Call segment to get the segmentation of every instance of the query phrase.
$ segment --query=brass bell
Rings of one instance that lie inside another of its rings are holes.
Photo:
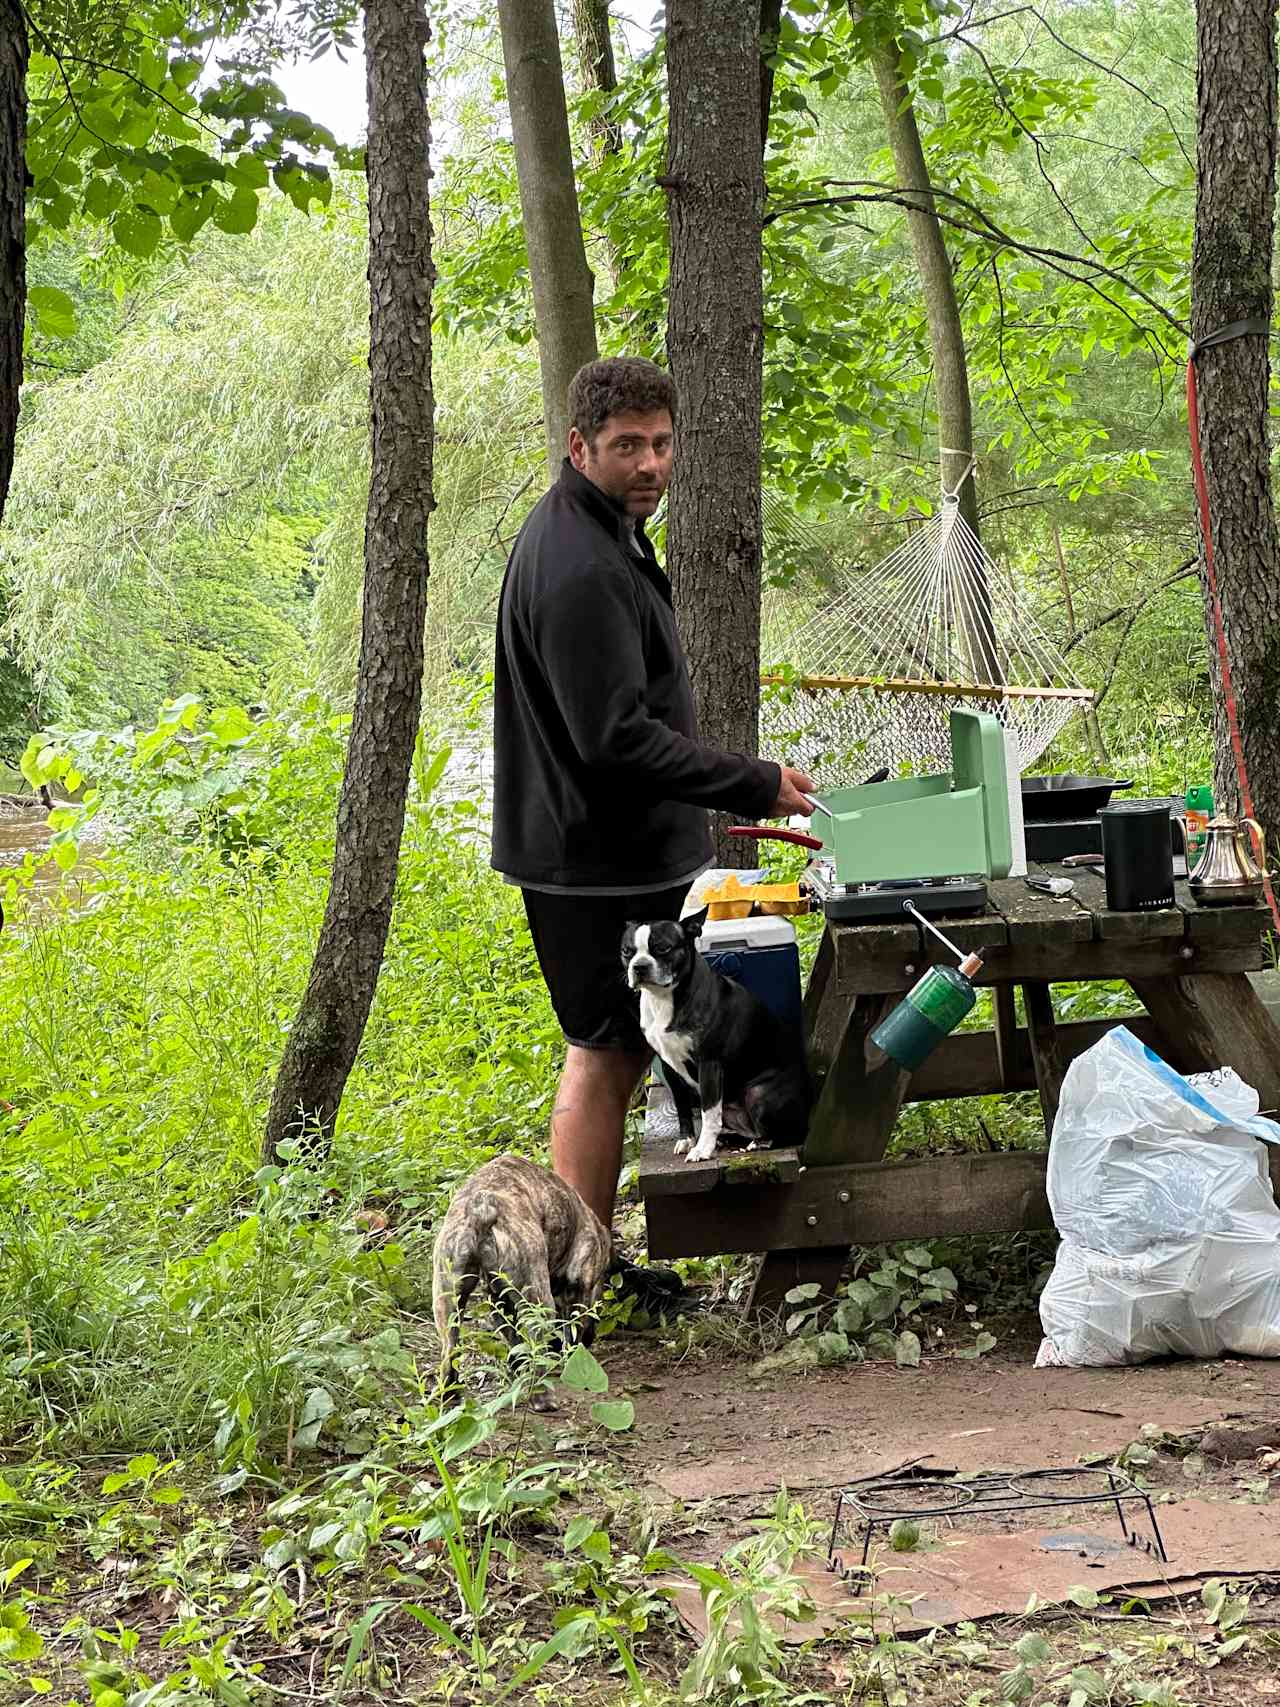
[[[1263,871],[1255,860],[1249,842],[1249,828],[1256,834],[1259,856],[1265,862],[1264,837],[1260,826],[1251,818],[1234,819],[1223,814],[1211,820],[1203,833],[1204,842],[1200,856],[1189,878],[1190,891],[1197,904],[1206,906],[1256,903],[1263,892]]]

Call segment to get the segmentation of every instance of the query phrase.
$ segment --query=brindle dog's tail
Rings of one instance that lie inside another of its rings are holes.
[[[469,1208],[468,1220],[476,1236],[477,1244],[484,1242],[493,1246],[493,1230],[500,1213],[499,1205],[493,1193],[489,1191],[479,1191],[475,1193]]]

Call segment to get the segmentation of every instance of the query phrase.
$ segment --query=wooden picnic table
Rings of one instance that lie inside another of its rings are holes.
[[[912,921],[827,925],[805,995],[805,1029],[818,1095],[804,1148],[754,1152],[723,1150],[710,1164],[690,1164],[674,1157],[670,1138],[646,1136],[640,1174],[651,1257],[763,1252],[750,1307],[775,1309],[790,1286],[809,1281],[833,1292],[852,1246],[1050,1227],[1045,1151],[989,1151],[886,1162],[885,1153],[903,1102],[1036,1090],[1050,1134],[1066,1066],[1115,1024],[1124,1023],[1182,1073],[1229,1065],[1259,1091],[1263,1111],[1280,1108],[1280,1029],[1249,975],[1271,964],[1266,906],[1200,908],[1180,880],[1175,909],[1123,914],[1106,908],[1103,877],[1094,870],[1044,865],[1031,872],[1072,878],[1074,893],[1057,900],[1013,878],[991,883],[984,913],[935,921],[958,946],[984,956],[975,984],[993,990],[994,1027],[958,1032],[945,1040],[913,1076],[903,1073],[870,1042],[871,1032],[931,963],[951,963],[941,944]],[[1125,980],[1146,1011],[1141,1015],[1061,1023],[1054,1014],[1053,984]],[[1018,1026],[1015,993],[1021,988],[1026,1027]]]

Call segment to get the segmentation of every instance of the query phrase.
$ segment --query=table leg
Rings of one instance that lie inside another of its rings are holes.
[[[824,1299],[834,1297],[850,1254],[848,1246],[839,1246],[769,1252],[761,1258],[746,1309],[748,1315],[766,1315],[780,1312],[786,1308],[785,1294],[794,1286],[816,1282]]]
[[[999,984],[992,988],[994,1028],[998,1065],[1002,1087],[1007,1090],[1012,1083],[1017,1031],[1015,987],[1011,985]]]
[[[1178,1071],[1186,1074],[1228,1065],[1259,1092],[1261,1112],[1273,1114],[1280,1108],[1280,1030],[1246,974],[1191,974],[1178,978],[1129,980],[1157,1027],[1163,1047],[1158,1051]],[[1275,1146],[1267,1146],[1273,1183],[1280,1192],[1280,1154]]]
[[[1280,1029],[1258,996],[1251,980],[1244,974],[1190,974],[1180,978],[1130,981],[1168,1046],[1168,1060],[1181,1072],[1200,1071],[1227,1064],[1258,1090],[1264,1113],[1280,1108]]]
[[[860,996],[851,1005],[830,989],[815,1020],[832,1040],[832,1057],[811,1118],[803,1158],[806,1165],[816,1166],[847,1162],[873,1162],[882,1159],[903,1100],[909,1077],[871,1043],[870,1034],[902,998],[897,994]]]
[[[834,1005],[825,1002],[834,971],[835,952],[830,930],[826,930],[823,935],[804,995],[802,1017],[804,1034],[811,1071],[825,1070],[830,1061],[832,1046],[822,1019],[834,1011]]]
[[[830,1040],[831,1058],[811,1120],[802,1158],[807,1167],[844,1162],[873,1162],[882,1159],[901,1105],[909,1077],[870,1043],[870,1033],[901,998],[896,995],[863,996],[852,1003],[840,997],[829,977],[809,1022],[814,1030]],[[825,1296],[833,1296],[848,1258],[848,1247],[823,1247],[804,1250],[779,1250],[763,1256],[748,1305],[750,1314],[780,1309],[787,1290],[796,1285],[816,1281]]]
[[[1064,1067],[1048,982],[1024,983],[1023,991],[1031,1053],[1047,1136],[1051,1137],[1059,1103]]]

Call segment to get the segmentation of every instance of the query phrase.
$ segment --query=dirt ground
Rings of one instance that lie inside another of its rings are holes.
[[[694,1350],[678,1362],[652,1341],[617,1336],[600,1349],[615,1392],[627,1392],[636,1406],[636,1426],[627,1451],[637,1477],[657,1492],[686,1503],[765,1498],[782,1486],[809,1499],[857,1478],[924,1457],[930,1466],[966,1470],[1066,1466],[1093,1454],[1114,1454],[1140,1437],[1146,1424],[1180,1436],[1231,1419],[1280,1419],[1280,1363],[1226,1359],[1210,1362],[1168,1362],[1105,1370],[1036,1369],[1033,1363],[1039,1328],[1029,1319],[1004,1335],[1000,1347],[978,1361],[926,1356],[917,1369],[868,1362],[753,1379],[746,1356]]]
[[[1280,1364],[1233,1359],[1164,1363],[1108,1370],[1035,1369],[1039,1322],[1030,1317],[1003,1323],[1000,1348],[978,1361],[928,1355],[917,1369],[872,1362],[753,1378],[750,1354],[714,1348],[694,1349],[678,1360],[654,1341],[616,1336],[602,1350],[614,1393],[629,1393],[636,1407],[635,1431],[618,1445],[641,1490],[669,1513],[669,1533],[685,1557],[712,1561],[770,1510],[780,1486],[799,1497],[813,1517],[827,1521],[842,1484],[922,1459],[931,1468],[967,1471],[1064,1467],[1125,1452],[1163,1511],[1205,1501],[1222,1514],[1214,1547],[1230,1560],[1233,1536],[1247,1535],[1254,1570],[1240,1575],[1251,1596],[1251,1648],[1224,1667],[1206,1670],[1197,1576],[1225,1570],[1221,1562],[1174,1556],[1177,1575],[1137,1618],[1122,1615],[1123,1593],[1092,1614],[1049,1605],[1033,1619],[1024,1615],[1039,1570],[1034,1563],[1012,1586],[1009,1617],[980,1625],[993,1657],[1006,1642],[1011,1665],[1018,1636],[1036,1628],[1053,1639],[1062,1674],[1111,1644],[1137,1643],[1137,1652],[1154,1654],[1178,1704],[1242,1704],[1280,1697],[1272,1632],[1280,1620],[1280,1473],[1266,1474],[1266,1446],[1280,1446]],[[922,1707],[995,1698],[982,1665],[911,1682],[905,1697]],[[820,1609],[827,1590],[818,1564],[804,1572]],[[1152,1580],[1166,1569],[1136,1554],[1136,1581]],[[1065,1700],[1054,1688],[1036,1688],[1035,1703]],[[835,1684],[842,1663],[837,1657],[823,1681]]]

